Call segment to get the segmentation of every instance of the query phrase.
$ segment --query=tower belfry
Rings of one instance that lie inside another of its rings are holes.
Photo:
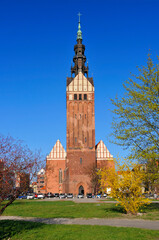
[[[75,194],[82,193],[84,194],[96,191],[91,184],[91,177],[90,172],[93,168],[110,167],[114,167],[113,157],[108,150],[103,141],[101,141],[95,146],[95,122],[94,99],[94,85],[93,78],[88,77],[88,60],[86,64],[85,47],[82,42],[83,41],[81,28],[80,13],[79,14],[77,36],[76,40],[77,42],[74,47],[75,54],[73,58],[73,63],[71,63],[71,77],[67,77],[66,97],[67,119],[67,127],[66,138],[67,142],[66,151],[64,149],[60,141],[58,139],[50,153],[47,157],[46,164],[46,186],[47,192],[71,193]]]
[[[82,33],[81,29],[80,18],[81,14],[80,13],[78,14],[79,16],[78,28],[77,35],[77,43],[74,47],[75,55],[73,58],[74,65],[75,66],[71,67],[71,77],[74,73],[75,77],[79,72],[81,72],[85,75],[86,74],[88,78],[88,66],[85,66],[86,58],[84,54],[85,50],[85,45],[82,44]]]
[[[68,182],[67,187],[69,192],[78,192],[78,188],[84,189],[86,191],[90,190],[86,183],[87,180],[89,183],[89,178],[86,174],[86,169],[93,167],[95,164],[95,126],[94,103],[94,89],[93,78],[88,78],[88,65],[86,66],[85,46],[82,42],[82,35],[80,19],[80,13],[79,15],[78,27],[77,36],[77,43],[74,47],[75,56],[73,57],[73,61],[74,65],[71,68],[71,78],[67,78],[67,88],[66,92],[67,106],[67,166],[69,173]],[[80,186],[78,185],[80,181]]]

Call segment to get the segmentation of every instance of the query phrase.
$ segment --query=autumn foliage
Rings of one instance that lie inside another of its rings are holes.
[[[150,201],[143,196],[142,193],[143,182],[145,177],[144,175],[144,171],[142,170],[141,165],[125,161],[121,164],[120,165],[117,161],[116,164],[116,170],[113,168],[104,168],[98,171],[98,175],[100,176],[99,183],[100,181],[101,190],[105,193],[107,188],[111,188],[111,196],[125,209],[126,213],[136,214],[143,205],[150,203]]]

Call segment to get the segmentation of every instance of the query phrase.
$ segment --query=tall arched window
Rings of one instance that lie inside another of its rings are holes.
[[[87,100],[87,94],[84,94],[84,100]]]
[[[62,183],[62,169],[60,167],[59,172],[59,183]]]
[[[74,94],[74,100],[77,100],[77,94]]]
[[[79,100],[82,100],[82,94],[79,94]]]

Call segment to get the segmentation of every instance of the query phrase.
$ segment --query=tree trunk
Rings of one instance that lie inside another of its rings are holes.
[[[0,216],[1,216],[7,207],[14,202],[16,198],[14,196],[8,203],[4,205],[5,206],[1,208],[0,211]]]

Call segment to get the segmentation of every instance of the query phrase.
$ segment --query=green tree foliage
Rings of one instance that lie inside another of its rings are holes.
[[[129,159],[136,159],[141,162],[148,162],[151,158],[151,160],[156,162],[156,167],[159,157],[159,64],[154,65],[154,64],[149,54],[148,56],[147,67],[138,68],[139,72],[138,76],[134,75],[128,80],[126,82],[123,86],[125,90],[125,95],[120,100],[117,96],[112,102],[115,108],[113,109],[114,117],[112,126],[113,128],[113,135],[115,140],[113,142],[125,147],[130,148],[130,152]]]
[[[153,160],[152,162],[151,158],[146,164],[147,165],[143,165],[143,168],[145,172],[145,176],[144,181],[145,190],[152,193],[157,193],[159,188],[159,167],[158,162]]]

